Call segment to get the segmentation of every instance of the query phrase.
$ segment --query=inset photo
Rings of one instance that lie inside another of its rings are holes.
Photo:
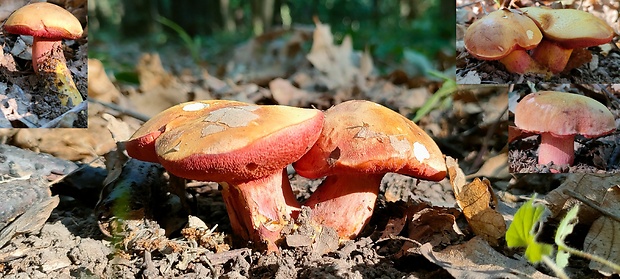
[[[620,28],[618,13],[620,5],[618,1],[607,1],[602,3],[575,1],[567,5],[541,6],[539,1],[503,1],[503,5],[490,1],[457,0],[457,83],[462,84],[516,84],[548,82],[559,84],[591,84],[600,83],[607,84],[620,83],[620,52],[617,36]]]
[[[509,167],[511,173],[620,173],[620,148],[617,127],[620,122],[620,85],[583,85],[575,84],[553,85],[534,85],[517,85],[510,93],[509,102],[511,126],[509,126]]]
[[[88,58],[87,21],[87,1],[61,1],[64,5],[59,5],[48,2],[17,1],[4,1],[0,10],[0,42],[2,46],[0,58],[0,128],[87,128],[87,62]]]

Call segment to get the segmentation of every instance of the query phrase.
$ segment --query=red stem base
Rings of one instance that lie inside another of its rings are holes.
[[[292,215],[298,214],[300,210],[300,205],[293,193],[285,170],[258,180],[235,184],[221,183],[223,187],[222,193],[227,209],[233,231],[233,233],[246,240],[251,240],[257,243],[266,244],[268,252],[278,251],[276,243],[281,237],[281,230],[292,221]]]

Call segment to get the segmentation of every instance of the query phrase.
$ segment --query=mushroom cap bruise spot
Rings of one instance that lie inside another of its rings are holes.
[[[182,106],[182,110],[185,111],[198,111],[209,107],[210,106],[208,103],[194,102],[192,103],[188,103]]]
[[[442,180],[446,173],[446,167],[442,152],[431,138],[413,122],[401,115],[387,108],[368,101],[355,100],[342,103],[327,110],[323,132],[313,147],[299,160],[293,164],[297,172],[304,177],[313,178],[341,174],[353,174],[357,173],[372,174],[395,172],[420,178],[432,180]],[[417,141],[428,149],[429,158],[424,158],[424,163],[418,159],[425,157],[413,152]]]
[[[259,118],[259,116],[253,112],[260,107],[252,104],[251,106],[243,106],[227,107],[212,111],[204,120],[205,122],[209,122],[221,124],[231,128],[248,126],[250,122]]]
[[[593,99],[582,95],[561,92],[549,91],[539,91],[539,92],[526,95],[515,107],[515,125],[521,129],[527,131],[539,133],[548,132],[557,137],[568,136],[572,136],[580,134],[586,137],[597,137],[612,133],[615,129],[615,121],[613,115],[604,105]]]
[[[414,154],[417,160],[421,162],[422,162],[426,159],[430,159],[430,155],[428,151],[424,145],[418,142],[416,142],[413,144],[414,150]]]

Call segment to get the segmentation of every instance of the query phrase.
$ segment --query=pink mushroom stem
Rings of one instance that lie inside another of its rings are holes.
[[[278,172],[264,178],[235,184],[221,183],[223,186],[222,195],[225,202],[233,231],[237,235],[241,236],[244,239],[250,239],[258,243],[266,243],[268,251],[277,251],[276,241],[281,238],[281,232],[284,226],[290,223],[291,219],[295,217],[299,213],[301,205],[296,199],[289,182],[285,168],[282,172]]]
[[[32,54],[32,58],[33,68],[36,74],[42,69],[39,69],[40,66],[46,66],[46,64],[49,68],[52,63],[48,62],[51,58],[56,59],[66,65],[66,60],[62,51],[61,40],[57,39],[47,39],[42,37],[34,36],[33,39]]]
[[[354,239],[369,221],[372,215],[379,189],[381,180],[385,174],[343,174],[328,176],[312,195],[304,204],[312,209],[312,220],[322,225],[334,228],[338,233],[341,238]]]
[[[539,164],[547,164],[552,161],[557,165],[566,165],[564,164],[572,165],[574,160],[574,135],[564,136],[555,136],[551,133],[545,132],[541,134],[541,143],[539,148],[538,161]]]

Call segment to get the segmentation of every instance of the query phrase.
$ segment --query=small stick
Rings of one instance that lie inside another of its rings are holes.
[[[74,107],[69,110],[58,117],[40,126],[42,127],[39,128],[53,128],[57,126],[60,121],[62,121],[63,118],[70,113],[76,113],[76,114],[87,109],[87,102],[81,102],[81,103]]]
[[[99,104],[111,109],[115,110],[123,114],[145,122],[149,120],[150,118],[151,117],[145,115],[138,112],[133,111],[126,108],[121,107],[115,104],[111,103],[104,102],[90,98],[89,97],[87,101]]]

